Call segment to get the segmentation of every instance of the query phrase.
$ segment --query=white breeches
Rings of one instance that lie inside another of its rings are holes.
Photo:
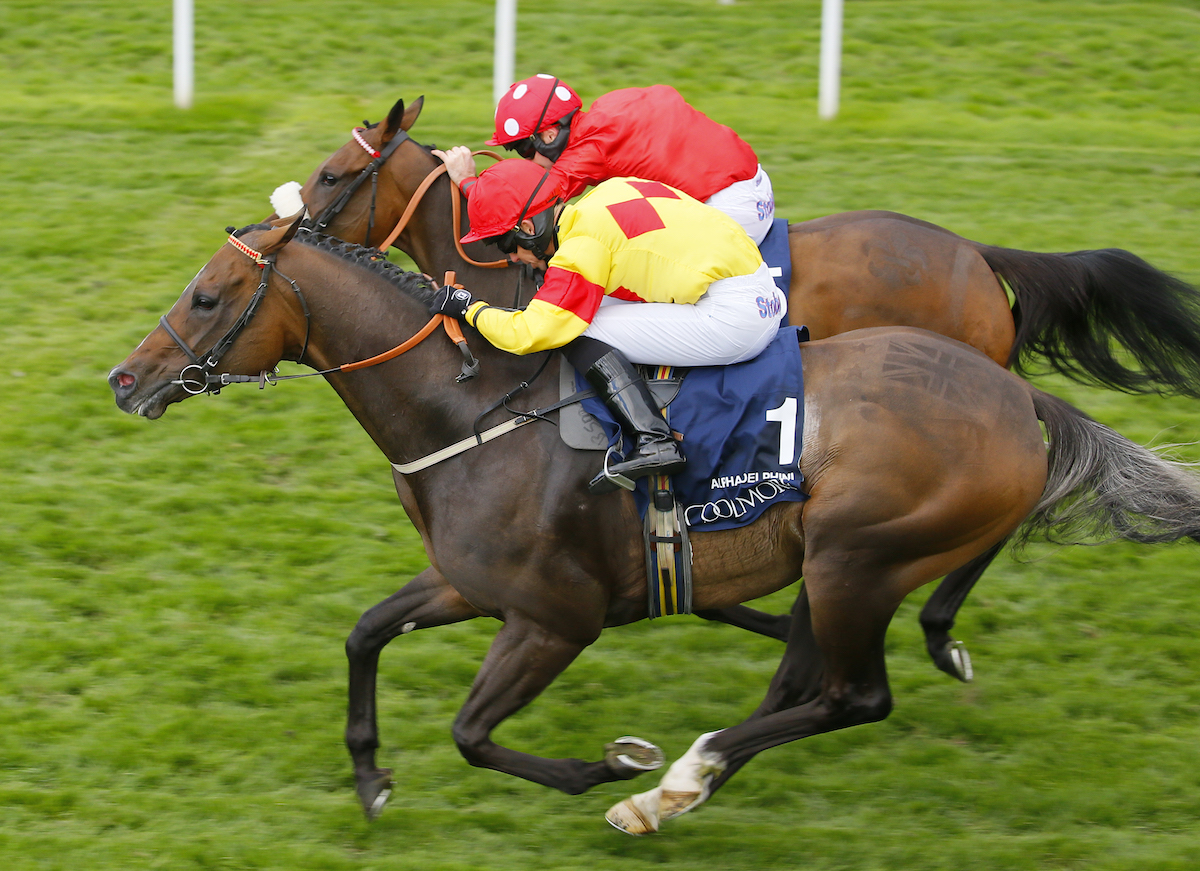
[[[787,310],[786,297],[776,286],[764,263],[755,273],[714,281],[696,304],[629,302],[606,297],[584,335],[618,348],[631,362],[685,367],[730,364],[751,359],[763,351],[774,337]]]
[[[744,228],[756,245],[761,245],[771,226],[776,213],[771,180],[760,165],[752,178],[737,182],[713,194],[706,202],[731,217]]]

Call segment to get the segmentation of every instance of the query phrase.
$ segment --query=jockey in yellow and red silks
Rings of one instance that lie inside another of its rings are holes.
[[[614,412],[623,429],[635,435],[635,451],[612,470],[629,477],[676,471],[684,465],[681,452],[631,362],[680,366],[722,365],[752,359],[769,344],[786,312],[786,297],[775,285],[753,242],[731,218],[664,184],[628,178],[605,181],[574,204],[565,205],[548,172],[530,161],[504,160],[487,169],[469,189],[468,213],[472,229],[461,241],[489,240],[512,258],[544,270],[544,283],[525,310],[509,310],[471,299],[469,291],[444,289],[434,309],[465,320],[497,347],[520,355],[560,347]]]

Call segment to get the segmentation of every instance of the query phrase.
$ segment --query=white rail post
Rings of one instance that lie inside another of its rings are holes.
[[[173,0],[173,63],[174,99],[176,106],[182,109],[190,108],[193,100],[194,81],[193,44],[194,35],[193,16],[193,0]]]
[[[827,120],[834,118],[838,114],[840,78],[843,8],[843,0],[823,0],[822,13],[818,109],[820,117]]]
[[[514,80],[517,0],[497,0],[495,11],[495,34],[493,88],[493,105],[497,104]]]

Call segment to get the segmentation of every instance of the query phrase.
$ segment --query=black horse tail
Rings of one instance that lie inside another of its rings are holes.
[[[1157,269],[1130,252],[1116,248],[1065,253],[1036,253],[972,243],[995,274],[1007,284],[1016,299],[1013,310],[1017,333],[1008,365],[1027,375],[1042,363],[1072,379],[1132,393],[1176,393],[1200,398],[1200,289]]]
[[[1041,498],[1019,533],[1020,543],[1038,533],[1060,543],[1122,539],[1145,543],[1168,542],[1188,537],[1200,542],[1200,476],[1192,472],[1187,464],[1173,461],[1127,439],[1061,399],[1029,387],[1037,416],[1043,422],[1048,436],[1048,479]]]

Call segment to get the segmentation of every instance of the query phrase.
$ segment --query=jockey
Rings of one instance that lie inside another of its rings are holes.
[[[500,145],[553,171],[551,182],[562,188],[564,200],[574,198],[587,187],[615,177],[630,177],[663,182],[730,215],[759,246],[771,227],[775,212],[772,185],[751,147],[729,127],[718,124],[688,104],[675,89],[664,85],[616,90],[597,98],[586,113],[576,92],[553,76],[541,74],[513,84],[499,102],[495,117],[495,134],[487,145]],[[460,145],[447,153],[434,151],[446,161],[451,179],[461,187],[472,185],[476,167],[468,149]]]
[[[632,362],[686,367],[729,364],[754,358],[769,344],[786,312],[786,296],[777,289],[755,245],[729,217],[662,183],[628,178],[605,180],[572,205],[564,205],[564,189],[552,172],[531,161],[503,160],[485,170],[469,188],[468,211],[471,230],[461,241],[489,240],[515,261],[544,270],[544,283],[525,309],[512,310],[473,300],[468,290],[445,288],[434,303],[435,311],[465,320],[495,346],[518,355],[559,348],[605,402],[633,443],[624,461],[608,466],[610,472],[630,478],[678,472],[685,462],[681,449]],[[602,473],[589,485],[594,493],[614,489],[610,479]]]

